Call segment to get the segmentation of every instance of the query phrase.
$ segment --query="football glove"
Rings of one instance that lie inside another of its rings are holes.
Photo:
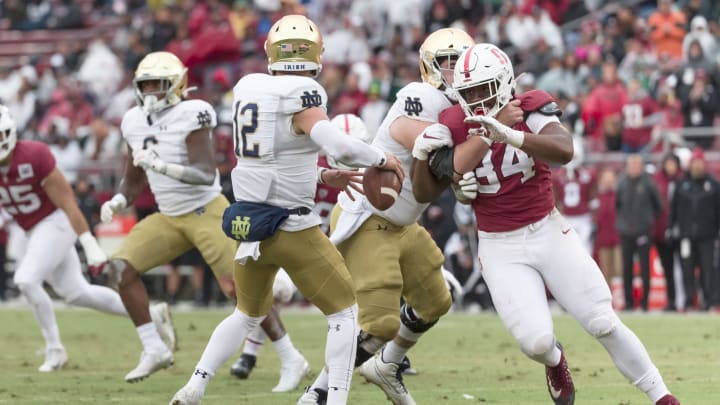
[[[444,146],[452,147],[453,145],[452,136],[449,129],[445,126],[441,124],[432,124],[425,129],[415,140],[412,152],[413,157],[419,160],[427,160],[429,153]]]
[[[134,158],[133,162],[134,166],[143,168],[144,170],[150,169],[156,172],[163,174],[167,172],[167,163],[160,159],[156,151],[151,149],[139,149],[134,154]]]
[[[107,260],[107,256],[103,250],[100,247],[95,237],[88,231],[78,236],[78,239],[84,250],[89,271],[95,276],[102,274]]]
[[[123,194],[115,194],[111,200],[105,202],[101,207],[101,211],[100,215],[102,223],[110,223],[114,214],[123,210],[127,207],[127,200]]]
[[[483,126],[487,131],[487,133],[483,135],[495,142],[505,143],[513,146],[519,149],[524,142],[525,135],[523,131],[513,129],[501,123],[494,118],[480,115],[478,116],[467,117],[463,122],[470,124],[478,124]]]
[[[468,202],[473,200],[477,197],[478,189],[478,184],[477,179],[474,172],[470,171],[465,173],[459,181],[457,185],[453,184],[452,188],[454,192],[457,199],[462,202]]]

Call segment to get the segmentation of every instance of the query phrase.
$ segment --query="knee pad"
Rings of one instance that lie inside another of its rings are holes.
[[[587,322],[585,328],[593,337],[598,338],[609,335],[615,331],[619,322],[619,320],[614,312],[604,311],[606,312],[601,313],[590,318]]]
[[[422,319],[417,316],[411,307],[405,303],[401,306],[400,315],[400,319],[403,325],[412,332],[420,334],[425,332],[429,329],[436,324],[439,317],[429,322]],[[449,309],[450,305],[447,305],[447,309]]]
[[[545,333],[539,336],[521,340],[520,342],[521,350],[529,357],[533,359],[540,360],[548,353],[554,349],[556,345],[555,336],[551,333]]]

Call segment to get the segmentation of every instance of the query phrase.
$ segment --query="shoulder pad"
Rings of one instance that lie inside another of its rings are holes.
[[[551,115],[561,116],[562,112],[560,108],[556,102],[552,101],[542,106],[538,109],[538,112],[544,115],[553,116]]]

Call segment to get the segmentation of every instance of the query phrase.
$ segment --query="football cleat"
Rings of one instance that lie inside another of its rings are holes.
[[[311,389],[311,387],[306,387],[305,393],[298,399],[297,405],[325,405],[327,402],[327,391],[317,388]]]
[[[310,374],[310,366],[304,357],[301,354],[299,357],[282,365],[280,377],[278,384],[272,389],[272,392],[288,392],[296,389],[302,379]]]
[[[132,383],[140,381],[146,378],[153,373],[157,371],[168,367],[174,364],[174,360],[172,352],[169,349],[164,352],[154,353],[148,353],[144,351],[141,354],[139,364],[125,376],[125,382]]]
[[[406,388],[404,384],[402,375],[403,371],[407,366],[403,364],[389,363],[383,362],[379,353],[361,365],[359,371],[362,376],[369,382],[379,386],[391,402],[395,405],[416,405],[416,403]]]
[[[656,402],[656,405],[681,405],[679,400],[671,394],[664,395],[661,399]]]
[[[553,367],[546,366],[546,374],[548,390],[555,404],[556,405],[574,405],[575,391],[574,386],[564,353],[559,342],[557,345],[561,352],[561,358],[559,364]]]
[[[57,348],[50,348],[46,350],[45,359],[44,363],[38,368],[38,372],[49,372],[56,371],[62,368],[68,361],[68,357],[66,351],[64,347]]]
[[[200,390],[196,388],[186,385],[177,392],[173,397],[169,404],[170,405],[200,405],[204,393]]]
[[[150,313],[159,335],[164,344],[173,352],[177,350],[177,337],[171,314],[167,303],[162,302],[150,306]]]
[[[237,361],[232,365],[230,369],[230,373],[240,379],[246,379],[248,378],[256,363],[256,356],[248,354],[243,353]]]

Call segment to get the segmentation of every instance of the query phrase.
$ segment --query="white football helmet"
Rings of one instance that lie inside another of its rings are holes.
[[[135,89],[135,93],[138,104],[146,114],[156,113],[177,104],[181,102],[187,90],[187,69],[177,56],[168,52],[153,52],[145,56],[140,62],[135,72],[135,76],[133,82]],[[145,81],[160,81],[160,87],[158,91],[145,93],[141,90],[141,83]]]
[[[493,117],[512,99],[515,89],[515,78],[512,64],[510,59],[504,52],[494,45],[482,42],[464,51],[455,66],[453,86],[457,93],[458,100],[467,116],[482,115]]]
[[[339,114],[332,119],[331,123],[345,134],[362,141],[365,143],[370,144],[375,137],[371,134],[370,134],[361,118],[353,114]],[[327,160],[330,167],[334,169],[349,170],[355,170],[356,168],[348,166],[342,163],[337,161],[329,155],[327,155]]]
[[[0,104],[0,161],[5,160],[15,148],[17,139],[16,123],[9,110],[6,106]]]

